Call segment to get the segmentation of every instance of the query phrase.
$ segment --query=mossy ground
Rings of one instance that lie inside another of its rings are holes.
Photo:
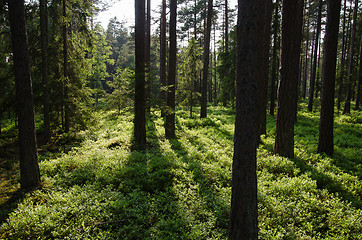
[[[164,139],[163,121],[158,112],[154,112],[147,123],[148,150],[144,152],[131,151],[133,116],[125,111],[120,115],[111,111],[99,111],[95,113],[99,123],[86,131],[62,136],[41,152],[39,157],[42,180],[42,187],[30,193],[18,192],[18,167],[15,160],[9,165],[8,160],[16,157],[1,157],[1,186],[0,204],[2,223],[0,230],[0,239],[227,239],[228,232],[231,190],[231,171],[233,147],[234,116],[230,110],[222,107],[210,107],[207,119],[190,119],[188,111],[179,109],[177,113],[177,140]],[[258,153],[258,198],[260,239],[362,239],[361,185],[362,165],[362,114],[354,111],[350,116],[335,116],[335,156],[331,158],[317,153],[318,129],[318,113],[304,113],[302,104],[295,130],[295,158],[289,159],[273,155],[275,119],[269,116],[267,135],[262,137]]]

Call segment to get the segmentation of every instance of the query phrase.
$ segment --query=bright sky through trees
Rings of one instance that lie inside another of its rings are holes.
[[[127,22],[126,26],[130,26],[134,25],[134,1],[132,0],[118,0],[113,4],[111,4],[108,10],[100,13],[97,17],[97,21],[100,22],[104,29],[106,29],[108,24],[109,20],[110,19],[116,16],[120,21],[124,21]],[[151,4],[152,10],[153,11],[160,8],[159,6],[161,5],[161,0],[151,0]],[[234,8],[237,4],[237,0],[229,0],[229,8]]]

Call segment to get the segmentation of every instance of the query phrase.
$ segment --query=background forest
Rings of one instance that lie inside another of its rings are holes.
[[[109,7],[110,2],[97,0],[0,0],[0,171],[0,239],[362,239],[362,183],[362,115],[360,109],[360,86],[362,79],[362,4],[357,0],[238,0],[238,6],[232,6],[228,0],[164,0],[156,8],[151,0],[135,1],[135,22],[127,23],[115,15],[104,30],[96,17]]]

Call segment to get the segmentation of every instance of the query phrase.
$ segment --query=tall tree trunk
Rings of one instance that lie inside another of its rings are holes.
[[[314,97],[315,85],[316,73],[317,69],[318,53],[319,41],[319,37],[321,29],[321,19],[322,7],[323,1],[321,0],[319,0],[318,11],[317,22],[315,39],[314,52],[314,56],[312,70],[310,80],[309,96],[308,109],[309,112],[313,111],[313,105]]]
[[[177,0],[170,0],[170,27],[169,33],[170,35],[169,39],[170,43],[169,54],[168,75],[167,90],[167,108],[166,115],[165,134],[166,138],[171,139],[176,138],[175,129],[175,89],[176,69],[177,41],[176,37],[177,11]]]
[[[306,38],[306,42],[305,57],[305,61],[303,77],[302,92],[302,96],[304,100],[306,97],[307,88],[308,70],[308,59],[309,45],[310,35],[309,30],[310,14],[308,11],[307,21]],[[308,4],[308,0],[307,3],[305,4]]]
[[[275,5],[274,21],[273,26],[273,51],[272,56],[273,54],[272,61],[272,76],[271,83],[270,104],[270,115],[274,117],[275,107],[275,100],[276,94],[275,87],[278,77],[278,57],[277,52],[280,45],[278,38],[278,31],[280,26],[279,21],[279,0],[276,0]]]
[[[258,92],[258,99],[257,103],[258,113],[258,131],[259,135],[266,134],[266,118],[267,96],[268,85],[269,71],[269,61],[270,39],[271,28],[272,4],[272,0],[263,0],[264,6],[263,11],[260,11],[259,21],[260,29],[259,39],[260,43],[259,44],[263,46],[260,50],[259,57],[259,61],[258,66],[259,68],[257,76]]]
[[[350,114],[350,109],[352,93],[352,80],[353,64],[354,46],[356,30],[357,21],[358,1],[359,0],[355,0],[355,3],[353,15],[353,20],[352,33],[350,41],[351,41],[350,48],[350,50],[348,76],[347,93],[343,111],[343,114]]]
[[[256,152],[258,135],[257,112],[257,66],[258,62],[257,55],[257,49],[261,47],[258,34],[260,34],[258,20],[259,12],[264,10],[263,0],[238,0],[238,8],[236,73],[236,111],[234,143],[234,150],[232,170],[232,185],[230,231],[230,240],[258,239],[257,216],[257,188],[256,165]]]
[[[318,152],[321,153],[323,152],[329,155],[333,155],[333,134],[334,102],[335,82],[336,68],[337,48],[338,40],[339,22],[341,6],[341,0],[327,0],[327,16],[326,33],[324,43],[324,49],[323,70],[321,95],[321,103],[320,122],[319,131]]]
[[[297,99],[299,64],[299,60],[301,45],[303,14],[303,0],[283,0],[282,19],[281,57],[280,71],[280,75],[278,89],[278,99],[276,125],[275,148],[275,153],[287,157],[294,157],[294,126],[297,107]]]
[[[50,113],[49,98],[48,63],[47,57],[48,45],[48,19],[47,4],[47,0],[40,0],[40,19],[41,41],[41,50],[42,66],[41,70],[43,83],[43,110],[44,132],[44,140],[47,141],[50,136]]]
[[[21,188],[25,189],[36,186],[40,183],[40,175],[38,161],[34,113],[33,96],[30,71],[30,63],[28,51],[27,36],[26,30],[25,15],[24,0],[9,0],[8,4],[12,46],[13,50],[14,67],[16,94],[16,105],[18,117],[19,140],[20,150],[20,180]]]
[[[204,43],[203,67],[203,71],[201,99],[201,110],[200,117],[202,118],[206,118],[207,116],[207,92],[208,86],[209,66],[210,45],[211,24],[211,22],[213,14],[213,0],[208,0],[207,21],[205,38]]]
[[[362,38],[361,36],[360,45],[359,61],[359,65],[358,80],[356,92],[356,97],[355,110],[359,110],[360,98],[360,94],[362,79]]]
[[[166,94],[165,90],[166,84],[166,0],[162,0],[162,4],[161,23],[161,27],[160,48],[160,77],[161,87],[160,91],[161,105],[161,116],[165,118],[165,112]]]
[[[320,78],[320,70],[321,54],[322,56],[321,51],[321,38],[319,41],[318,59],[317,62],[317,71],[315,87],[315,98],[317,99],[319,94],[320,86],[319,80]]]
[[[63,99],[64,107],[64,130],[66,133],[69,132],[70,124],[70,115],[69,110],[70,112],[69,101],[69,84],[68,63],[68,45],[67,41],[68,36],[67,31],[67,13],[66,0],[63,0],[63,16],[64,20],[63,27],[63,79],[64,77],[63,81],[64,97],[63,95],[64,101]]]
[[[347,36],[346,35],[346,8],[347,8],[346,4],[346,0],[344,0],[343,20],[342,33],[342,51],[341,56],[340,71],[340,75],[338,81],[339,85],[338,89],[337,106],[338,112],[340,109],[342,96],[344,79],[345,71],[345,65],[346,53],[345,49]]]
[[[229,33],[229,21],[228,14],[229,16],[228,9],[228,0],[225,0],[225,34],[224,32],[225,36],[225,52],[228,53],[229,51],[229,35],[228,37]]]
[[[151,38],[151,5],[150,0],[147,0],[147,5],[146,24],[146,30],[145,28],[146,36],[145,55],[145,68],[146,86],[145,84],[146,90],[146,109],[147,113],[150,113],[151,105],[151,79],[150,72],[151,74],[150,67],[150,58]]]
[[[134,139],[135,149],[142,150],[146,148],[146,112],[145,81],[145,0],[136,0],[135,3],[135,107],[134,130]]]

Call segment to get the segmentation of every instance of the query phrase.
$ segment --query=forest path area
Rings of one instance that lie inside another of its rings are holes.
[[[68,134],[59,138],[53,151],[42,151],[39,155],[42,183],[40,188],[30,193],[19,193],[0,228],[0,239],[159,239],[228,239],[228,233],[231,190],[231,170],[233,151],[234,116],[232,110],[221,107],[209,107],[207,119],[190,118],[187,110],[179,109],[176,114],[176,129],[177,139],[169,140],[164,138],[163,121],[158,111],[153,113],[147,122],[147,135],[148,147],[146,152],[131,151],[133,116],[128,112],[97,111],[95,118],[100,121],[87,131]],[[300,110],[295,132],[295,158],[289,159],[273,155],[275,119],[268,116],[267,136],[262,136],[258,152],[258,198],[260,239],[361,239],[362,225],[361,196],[362,142],[362,115],[357,111],[348,116],[337,116],[335,127],[335,157],[331,158],[324,155],[316,154],[319,118],[316,113],[309,113]],[[6,171],[6,162],[1,158],[1,176],[6,173],[15,186],[18,176],[16,166]]]

